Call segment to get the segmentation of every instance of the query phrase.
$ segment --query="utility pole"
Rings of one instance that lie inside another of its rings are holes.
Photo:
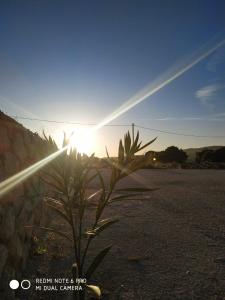
[[[135,124],[133,122],[132,124],[132,141],[134,144],[134,128]]]

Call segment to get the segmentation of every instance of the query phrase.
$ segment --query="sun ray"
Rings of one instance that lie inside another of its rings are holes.
[[[58,156],[62,153],[68,149],[68,146],[65,147],[57,151],[43,159],[16,174],[5,180],[0,183],[0,198],[9,191],[25,180],[32,175],[49,163]]]
[[[105,118],[98,124],[91,129],[95,131],[114,120],[138,104],[145,100],[176,79],[182,75],[211,54],[221,47],[225,45],[225,39],[223,39],[218,42],[212,45],[208,43],[204,46],[199,49],[195,54],[188,57],[184,59],[180,62],[176,64],[168,70],[158,78],[144,88],[140,90],[134,95],[113,112]]]
[[[225,45],[225,38],[214,45],[209,47],[209,45],[202,47],[198,53],[194,55],[191,59],[186,60],[172,68],[172,72],[171,70],[167,72],[157,80],[152,83],[137,93],[124,103],[117,109],[98,124],[88,131],[91,136],[91,132],[96,131],[102,127],[120,116],[138,104],[145,100],[176,79],[189,70],[204,59],[221,47]],[[32,175],[58,156],[62,152],[67,150],[70,145],[68,145],[29,167],[15,175],[7,179],[0,183],[0,197],[16,186],[27,178]]]
[[[89,129],[85,128],[77,128],[73,133],[70,139],[70,146],[76,148],[79,153],[86,154],[91,154],[95,151],[93,151],[94,147],[94,142],[95,138],[94,136],[94,132]]]

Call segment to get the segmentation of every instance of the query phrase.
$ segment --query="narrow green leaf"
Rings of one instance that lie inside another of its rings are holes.
[[[96,219],[97,221],[100,216],[103,208],[103,202],[105,198],[106,191],[105,190],[105,184],[102,176],[100,172],[96,169],[96,171],[98,175],[100,181],[101,187],[101,189],[102,187],[101,192],[102,190],[101,195],[99,199],[96,211]]]
[[[128,155],[130,151],[131,141],[131,139],[129,131],[128,132],[125,136],[124,140],[125,150],[126,155]]]
[[[109,160],[110,158],[107,147],[105,145],[106,153]]]
[[[119,143],[118,156],[118,162],[119,164],[123,164],[124,158],[124,149],[123,144],[121,139]]]
[[[101,291],[99,287],[94,285],[86,285],[87,288],[96,296],[97,296],[98,299],[102,298],[101,297]]]
[[[65,221],[71,225],[72,225],[70,220],[67,216],[67,215],[62,212],[61,210],[56,207],[52,205],[47,203],[47,207],[48,206],[62,217]]]
[[[85,232],[85,235],[94,237],[95,235],[96,237],[96,233],[95,230],[89,230]]]
[[[147,143],[137,150],[139,151],[145,148],[154,142],[157,138],[156,136],[156,138]]]
[[[103,190],[101,189],[100,189],[96,192],[95,192],[88,197],[87,200],[90,200],[97,195]]]
[[[62,187],[57,186],[57,184],[56,184],[51,181],[49,181],[43,178],[40,179],[46,184],[53,187],[53,189],[54,187],[57,191],[62,192],[64,191],[60,188]]]
[[[102,175],[99,171],[99,170],[96,169],[97,174],[99,178],[103,193],[105,196],[105,185]]]
[[[94,229],[95,233],[98,234],[104,230],[108,227],[115,223],[119,221],[118,219],[111,219],[107,218],[109,219],[105,219],[101,221],[97,224],[97,228]]]
[[[87,183],[89,183],[93,180],[98,176],[96,172],[95,174],[90,177],[87,179]]]
[[[58,170],[54,170],[54,172],[48,173],[50,172],[41,171],[41,178],[44,178],[52,180],[50,181],[54,180],[63,191],[64,189],[63,178],[61,176],[60,172]]]
[[[96,211],[96,218],[95,216],[96,222],[97,222],[101,215],[105,205],[105,198],[103,198],[103,194],[102,194],[99,200]]]
[[[139,138],[139,132],[138,130],[134,143],[132,145],[130,150],[131,154],[134,154],[135,152],[135,150],[137,146]]]
[[[120,195],[115,197],[109,200],[109,203],[121,200],[126,200],[126,198],[131,198],[135,196],[140,196],[138,195],[142,196],[138,193],[134,193],[136,194],[132,194]]]
[[[145,192],[158,190],[158,188],[137,188],[133,187],[135,188],[126,188],[118,189],[114,192]]]
[[[98,253],[89,267],[86,273],[86,274],[85,278],[89,279],[97,268],[107,254],[111,248],[113,246],[108,246],[110,247],[107,247]]]
[[[140,145],[141,147],[142,142],[140,142],[135,149],[135,153],[139,151]]]
[[[67,210],[68,202],[59,195],[58,197],[57,195],[57,199],[56,199],[49,197],[45,197],[45,201],[47,205],[48,204],[53,205],[53,206],[58,205],[64,208],[66,212]],[[63,197],[63,194],[62,195]]]

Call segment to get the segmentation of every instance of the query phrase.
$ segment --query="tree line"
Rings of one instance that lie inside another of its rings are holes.
[[[205,149],[203,151],[196,153],[196,161],[197,163],[201,163],[206,161],[211,162],[225,162],[225,147],[221,147],[221,148],[215,150]]]
[[[179,163],[183,163],[187,161],[188,157],[187,153],[182,149],[177,148],[179,147],[174,146],[170,146],[163,151],[157,152],[152,151],[148,151],[145,155],[149,157],[151,160],[155,161],[159,161],[165,163],[175,162]],[[196,163],[209,162],[225,162],[225,147],[221,147],[221,148],[214,150],[205,149],[201,151],[196,153],[196,157],[195,161]]]

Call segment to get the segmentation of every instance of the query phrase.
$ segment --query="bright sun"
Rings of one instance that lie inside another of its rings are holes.
[[[72,147],[76,148],[79,153],[92,154],[94,151],[94,132],[87,129],[79,128],[75,130],[74,131],[74,132],[70,139],[70,143]]]

